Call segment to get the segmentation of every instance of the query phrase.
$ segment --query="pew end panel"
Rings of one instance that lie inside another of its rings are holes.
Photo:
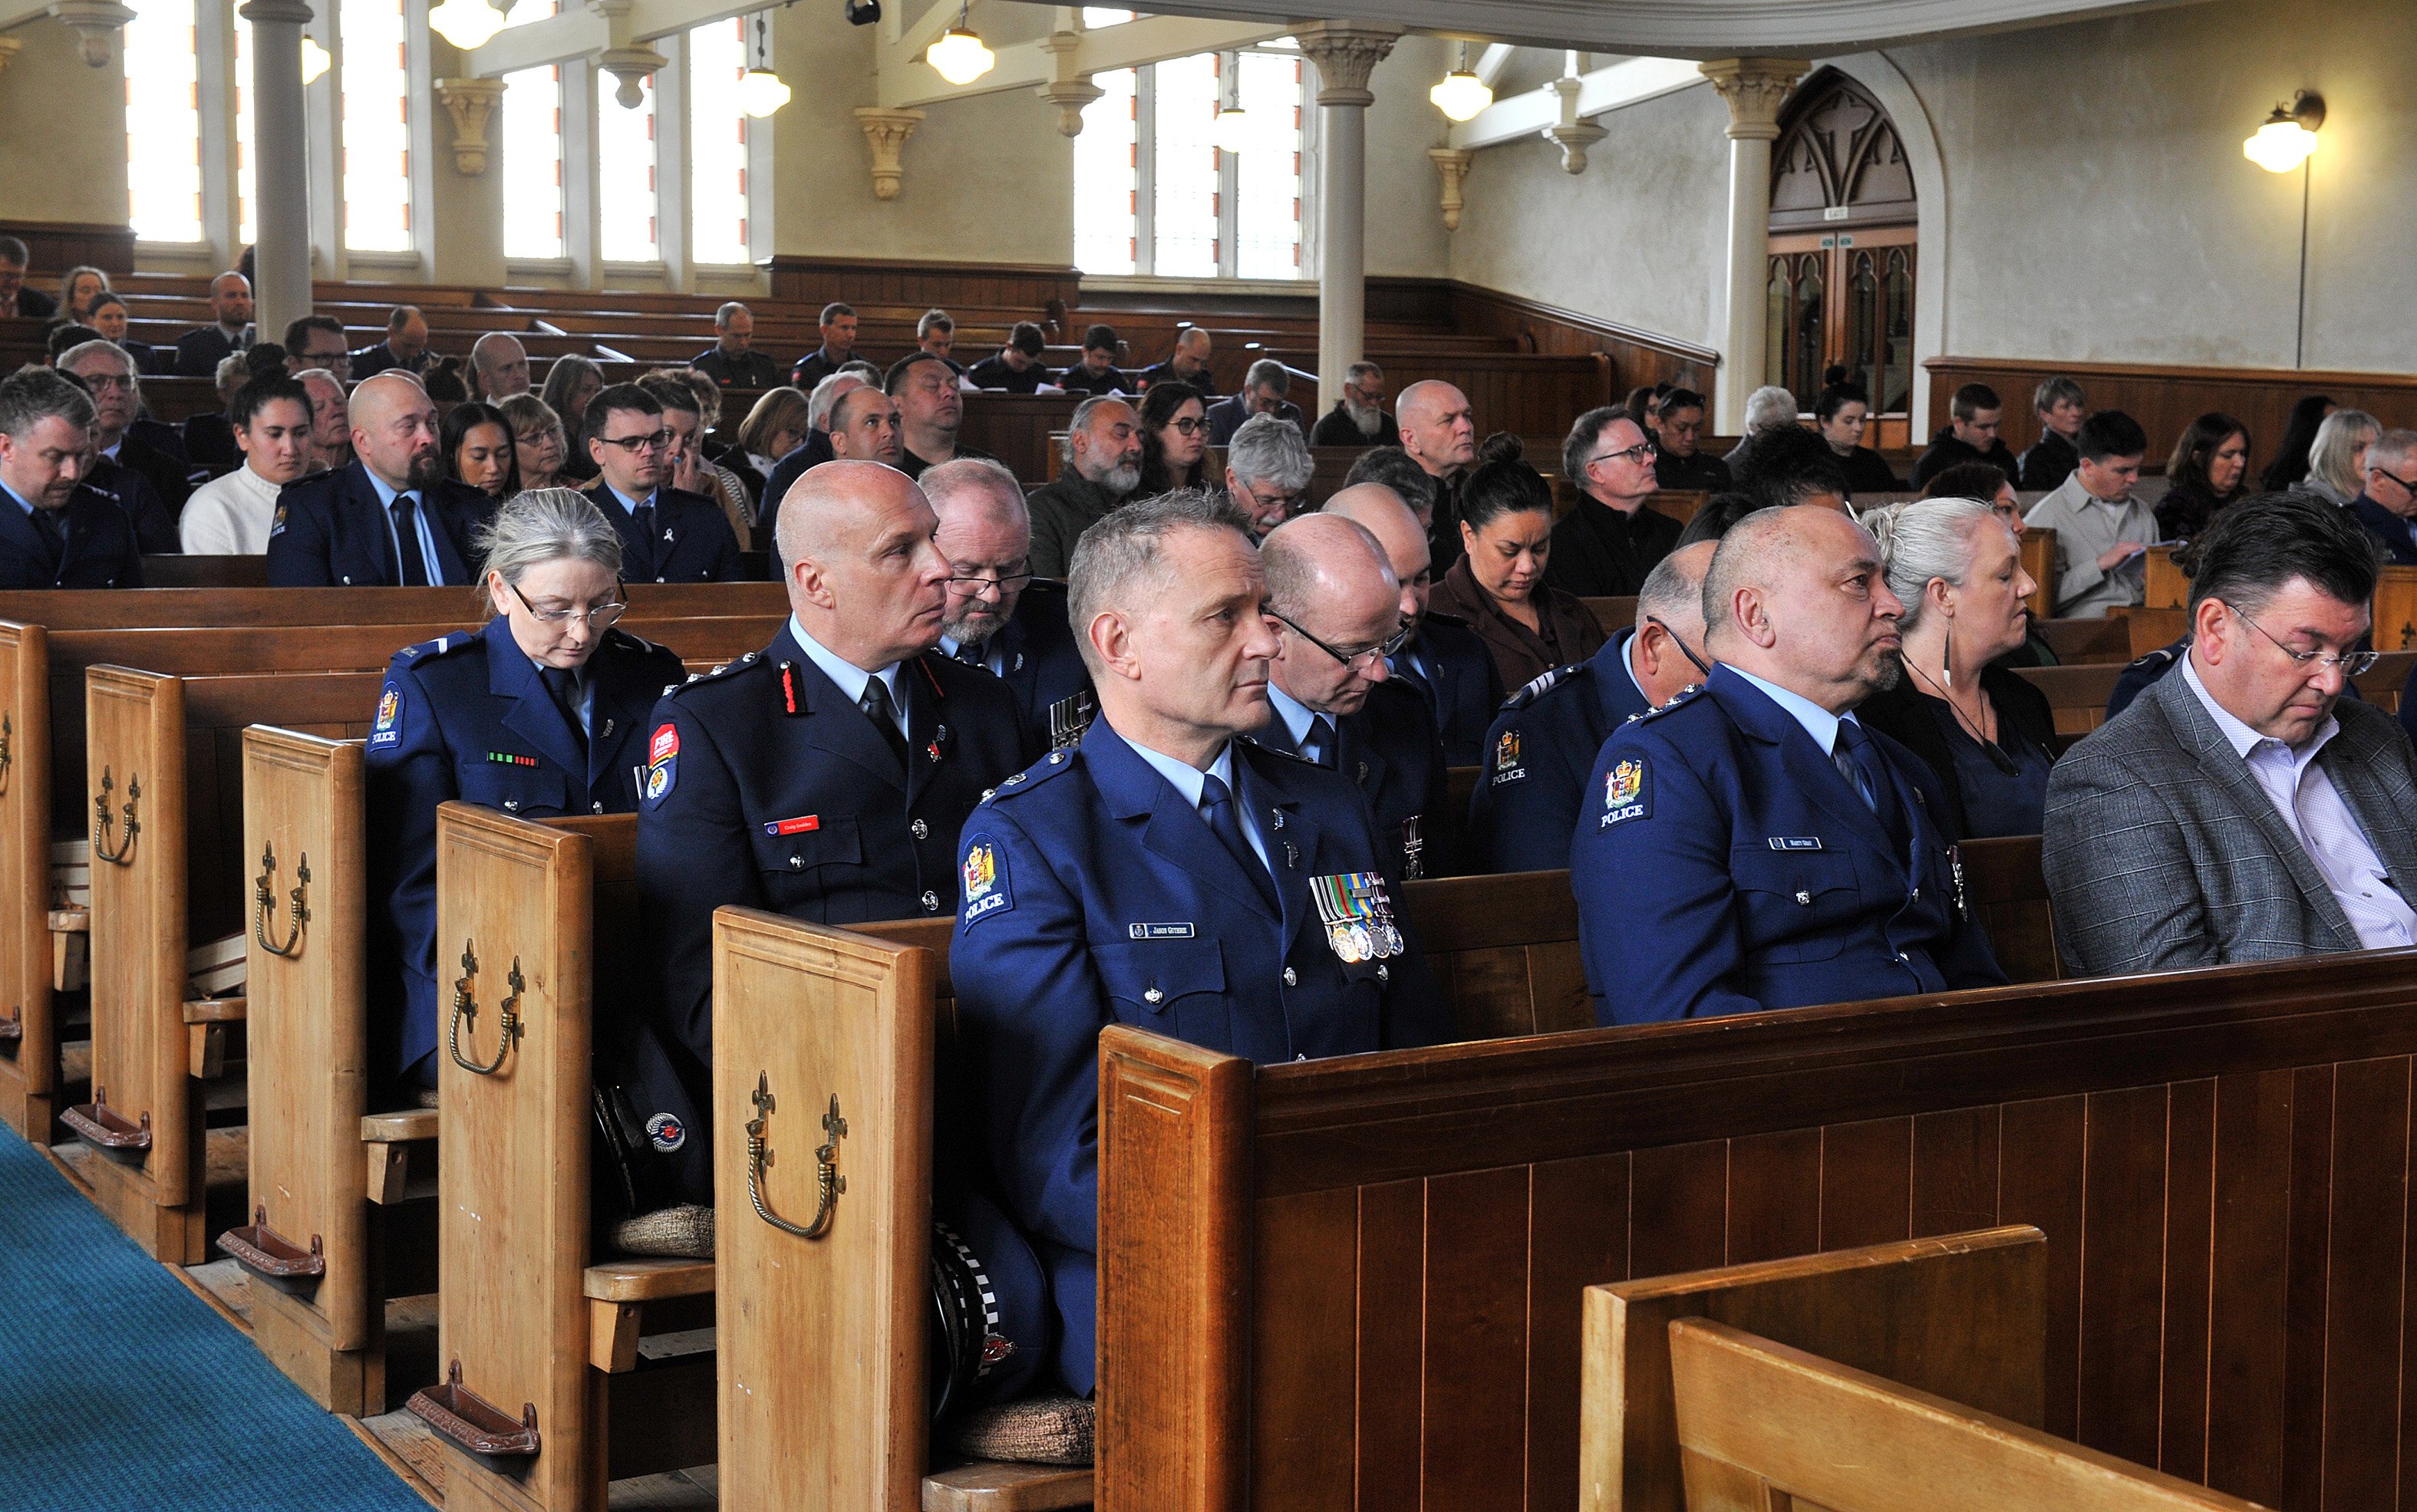
[[[602,1504],[601,1444],[590,1444],[585,1273],[589,1245],[590,956],[593,843],[587,835],[517,821],[456,800],[438,807],[439,975],[456,979],[450,995],[439,985],[439,1102],[440,1361],[461,1388],[512,1424],[534,1417],[534,1451],[503,1458],[459,1451],[448,1456],[448,1508],[560,1509]]]
[[[1682,1477],[1671,1363],[1672,1324],[1681,1319],[1710,1319],[1963,1401],[2035,1429],[2045,1414],[2046,1241],[2035,1227],[2011,1226],[1968,1233],[1899,1242],[1587,1288],[1583,1302],[1584,1379],[1580,1437],[1581,1512],[1695,1512]]]
[[[230,1249],[253,1274],[254,1338],[266,1354],[330,1410],[373,1414],[384,1409],[383,1365],[375,1351],[382,1334],[360,1130],[368,1108],[367,903],[362,745],[255,726],[243,733],[244,854],[258,857],[247,947],[250,1203],[256,1247],[315,1254],[315,1274],[286,1278],[262,1271],[241,1248]]]
[[[933,1172],[934,952],[746,909],[722,908],[715,918],[713,1115],[720,1337],[719,1435],[724,1504],[772,1507],[828,1504],[908,1512],[920,1505],[929,1452],[927,1354]]]
[[[48,915],[53,901],[50,867],[52,753],[46,628],[39,625],[0,622],[0,898],[10,900],[5,924],[0,924],[0,1121],[36,1143],[48,1143],[58,1073],[59,1037],[52,1002],[53,953]]]
[[[2253,1512],[2257,1505],[2046,1434],[2032,1426],[1757,1336],[1747,1329],[1701,1318],[1671,1323],[1668,1342],[1678,1392],[1678,1446],[1684,1457],[1686,1504],[1691,1512],[1763,1512],[1796,1504],[1849,1512],[1923,1512],[1940,1506],[2018,1507],[2044,1512]]]
[[[2052,902],[2043,873],[2040,836],[2020,836],[1966,841],[1956,848],[1967,888],[1968,905],[1987,934],[1999,964],[2013,983],[2056,981],[2061,977]]]
[[[185,689],[180,679],[110,666],[88,669],[86,777],[92,824],[91,973],[93,1021],[93,1101],[65,1111],[63,1119],[98,1154],[91,1165],[96,1202],[156,1258],[178,1264],[203,1260],[201,1107],[189,1075],[184,1014],[188,953]]]

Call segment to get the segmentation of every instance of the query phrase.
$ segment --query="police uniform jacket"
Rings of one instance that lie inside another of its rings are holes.
[[[90,486],[79,484],[63,508],[66,539],[64,553],[55,557],[25,507],[6,488],[0,488],[0,588],[18,589],[142,587],[141,553],[132,522],[116,502]]]
[[[1056,752],[1000,788],[965,822],[960,865],[966,882],[950,960],[973,1111],[1006,1211],[1036,1241],[1064,1324],[1059,1368],[1077,1393],[1092,1387],[1097,1224],[1097,1034],[1108,1023],[1128,1023],[1262,1064],[1439,1042],[1451,1036],[1450,1017],[1397,906],[1392,916],[1406,947],[1394,957],[1346,961],[1337,955],[1312,896],[1312,878],[1382,871],[1384,851],[1357,793],[1344,777],[1239,739],[1232,744],[1236,800],[1262,838],[1282,906],[1279,917],[1193,806],[1102,719],[1073,751]],[[1399,887],[1387,876],[1381,885],[1398,906]]]
[[[390,517],[362,462],[356,461],[343,468],[297,479],[281,491],[266,556],[268,583],[279,587],[399,585],[403,580]],[[437,558],[427,566],[448,584],[471,584],[469,538],[477,524],[491,515],[495,503],[483,491],[451,480],[441,480],[417,491],[427,515]]]
[[[145,554],[177,554],[182,551],[177,521],[147,476],[106,456],[95,456],[84,481],[85,485],[107,496],[126,512],[135,530],[139,550]]]
[[[813,467],[835,459],[828,431],[813,429],[805,441],[778,460],[765,484],[754,529],[754,538],[765,543],[768,580],[783,581],[783,573],[777,551],[772,549],[781,504],[795,482]]]
[[[171,518],[171,526],[193,490],[192,468],[180,452],[171,453],[148,438],[174,439],[175,432],[155,422],[147,424],[138,420],[122,436],[114,461],[115,464],[138,474],[149,482]]]
[[[390,664],[364,755],[374,907],[372,1003],[383,1007],[372,1073],[382,1081],[408,1069],[437,1049],[436,807],[449,798],[465,800],[529,819],[635,811],[646,716],[667,687],[683,682],[685,670],[676,653],[617,629],[607,629],[583,673],[589,693],[587,747],[511,634],[509,619],[498,615],[478,633],[452,634],[399,651]]]
[[[737,582],[744,575],[741,553],[728,519],[718,503],[700,494],[661,485],[651,495],[655,515],[651,536],[641,538],[633,511],[624,507],[612,490],[600,479],[582,491],[615,527],[623,544],[625,581],[664,582]]]
[[[221,327],[212,325],[194,329],[180,336],[175,345],[175,373],[187,376],[215,377],[219,363],[237,351],[250,348],[254,339],[253,327],[245,328],[240,345],[229,338]]]
[[[1980,921],[1968,912],[1949,843],[1935,817],[1943,800],[1927,767],[1886,735],[1869,734],[1889,778],[1903,845],[1792,714],[1745,678],[1718,666],[1703,689],[1613,732],[1595,763],[1570,851],[1582,950],[1599,1023],[1635,1023],[2003,984]]]
[[[1460,871],[1464,848],[1461,817],[1450,809],[1448,768],[1434,719],[1417,691],[1390,681],[1373,686],[1361,708],[1353,714],[1328,718],[1335,728],[1334,750],[1327,766],[1351,779],[1369,807],[1389,873],[1407,878],[1450,876]],[[1254,738],[1262,745],[1296,757],[1303,756],[1281,713],[1274,713]]]
[[[1096,375],[1078,363],[1062,370],[1055,379],[1056,386],[1067,392],[1092,395],[1136,395],[1141,391],[1135,380],[1112,365]]]
[[[724,353],[718,343],[691,360],[690,366],[712,379],[722,388],[767,389],[780,386],[783,380],[777,363],[764,353],[751,349],[737,353]]]
[[[1589,660],[1555,670],[1525,685],[1507,701],[1488,733],[1485,756],[1471,800],[1469,828],[1474,869],[1493,872],[1558,869],[1570,864],[1571,839],[1597,755],[1610,733],[1650,708],[1626,664],[1633,629],[1608,643]]]
[[[980,661],[1004,682],[1014,696],[1026,733],[1026,749],[1038,752],[1055,748],[1062,735],[1079,735],[1092,707],[1093,682],[1082,659],[1069,616],[1067,588],[1063,582],[1036,578],[1026,584],[1007,626],[980,648]],[[956,658],[963,661],[975,648],[965,647]]]
[[[1191,376],[1177,372],[1171,359],[1140,370],[1133,377],[1144,391],[1160,381],[1176,381],[1185,383],[1200,391],[1207,400],[1214,401],[1217,395],[1212,370],[1206,366]]]
[[[996,678],[931,652],[902,664],[895,682],[908,718],[908,765],[904,773],[868,717],[806,656],[793,620],[767,647],[666,693],[650,717],[637,850],[639,892],[657,962],[665,1038],[692,1052],[697,1069],[710,1067],[711,913],[722,904],[742,904],[831,926],[937,915],[953,907],[956,892],[954,836],[980,798],[1026,765],[1026,753],[1012,699]]]
[[[1421,694],[1435,717],[1449,765],[1478,765],[1483,753],[1488,727],[1504,698],[1494,657],[1467,622],[1453,614],[1432,610],[1421,618],[1418,631],[1401,653],[1389,659],[1393,677]]]

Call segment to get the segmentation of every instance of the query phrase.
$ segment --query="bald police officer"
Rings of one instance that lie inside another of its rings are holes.
[[[957,892],[953,837],[977,802],[1026,764],[1014,700],[995,677],[935,654],[950,568],[933,541],[936,520],[921,491],[892,467],[844,460],[812,470],[784,499],[776,538],[793,614],[770,645],[670,691],[655,708],[643,754],[637,865],[640,897],[656,960],[662,1037],[692,1058],[683,1070],[703,1092],[711,1068],[710,915],[720,904],[739,903],[829,925],[933,915],[953,908]]]
[[[1851,710],[1899,675],[1897,622],[1904,606],[1888,591],[1874,539],[1843,513],[1814,506],[1749,514],[1720,540],[1704,589],[1708,648],[1717,664],[1701,690],[1612,732],[1594,764],[1569,855],[1584,960],[1600,1023],[1634,1023],[2003,984],[1984,933],[1965,901],[1959,869],[1938,818],[1943,799],[1926,764],[1888,737],[1864,731]]]
[[[1093,1387],[1097,1232],[1097,1034],[1122,1021],[1263,1063],[1437,1042],[1451,1030],[1439,995],[1409,933],[1379,836],[1348,779],[1240,738],[1268,719],[1267,664],[1277,649],[1260,562],[1239,511],[1208,494],[1181,491],[1125,506],[1086,532],[1071,567],[1072,618],[1098,687],[1100,714],[1075,750],[1055,753],[1003,787],[966,821],[961,849],[964,891],[951,964],[973,1105],[1002,1207],[1035,1242],[1059,1318],[1056,1368],[1077,1394]]]
[[[1716,544],[1706,540],[1668,554],[1647,574],[1637,601],[1635,625],[1586,661],[1548,671],[1513,694],[1491,727],[1467,823],[1479,869],[1497,872],[1561,869],[1569,864],[1570,841],[1595,757],[1611,732],[1691,689],[1710,673],[1703,646],[1702,581]]]

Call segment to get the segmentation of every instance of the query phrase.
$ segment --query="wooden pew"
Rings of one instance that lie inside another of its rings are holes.
[[[712,1262],[602,1259],[590,1252],[590,1059],[595,990],[630,966],[625,951],[635,930],[635,822],[630,815],[536,824],[454,801],[439,807],[439,958],[460,973],[446,1060],[440,1064],[439,1352],[447,1381],[414,1396],[409,1405],[448,1444],[445,1495],[448,1512],[478,1508],[603,1512],[610,1479],[711,1462],[714,1450],[712,1354],[689,1340],[662,1357],[640,1347],[646,1336],[711,1327]]]
[[[1675,1399],[1672,1377],[1673,1329],[1698,1322],[1740,1329],[1988,1411],[2035,1429],[2045,1414],[2047,1246],[2038,1228],[2018,1225],[1588,1287],[1582,1303],[1584,1341],[1580,1512],[1676,1512],[1697,1505],[1693,1486],[1681,1488],[1683,1405]]]
[[[2237,1496],[2312,1511],[2400,1505],[2412,1067],[2417,1057],[2417,950],[2091,982],[2075,982],[1260,1067],[1117,1026],[1102,1036],[1101,1504],[1180,1509],[1292,1506],[1566,1507],[1579,1496],[1580,1294],[1587,1285],[2010,1223],[2033,1223],[2048,1236],[2046,1430]]]
[[[2040,688],[2050,702],[2058,735],[2068,746],[2104,722],[2105,706],[2127,664],[2106,663],[2017,669],[2017,673]],[[2372,669],[2355,679],[2362,698],[2390,712],[2398,712],[2402,693],[2413,671],[2417,671],[2417,651],[2385,653]]]
[[[58,1074],[58,1036],[52,1008],[51,885],[51,796],[47,635],[41,626],[0,623],[0,899],[8,900],[0,920],[0,1121],[30,1140],[48,1141]]]

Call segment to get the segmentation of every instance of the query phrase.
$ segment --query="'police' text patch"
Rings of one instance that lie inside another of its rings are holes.
[[[961,927],[968,927],[981,917],[1013,908],[1006,856],[994,839],[986,835],[977,835],[968,841],[961,866],[962,900]]]
[[[385,684],[380,699],[372,730],[366,742],[366,748],[372,750],[399,746],[401,738],[401,722],[403,707],[403,696],[397,685],[390,681]]]
[[[1651,798],[1648,770],[1643,757],[1619,759],[1604,775],[1603,809],[1598,827],[1604,828],[1631,820],[1650,817]]]

